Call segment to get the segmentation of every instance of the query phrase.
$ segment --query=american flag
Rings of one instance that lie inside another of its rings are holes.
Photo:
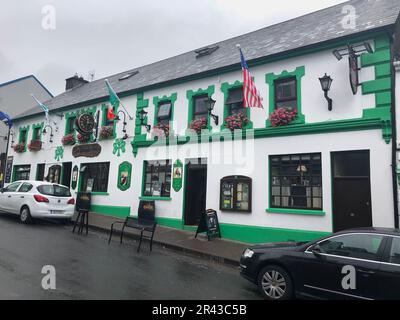
[[[257,89],[250,73],[248,69],[247,63],[245,59],[242,51],[240,47],[238,46],[240,52],[242,71],[243,69],[243,76],[244,78],[243,83],[243,87],[244,107],[254,107],[263,108],[262,101],[262,99]]]

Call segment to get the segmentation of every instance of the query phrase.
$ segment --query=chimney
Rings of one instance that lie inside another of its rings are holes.
[[[83,76],[79,77],[76,73],[74,76],[66,79],[66,91],[77,87],[86,83],[88,83],[89,82],[82,77]]]

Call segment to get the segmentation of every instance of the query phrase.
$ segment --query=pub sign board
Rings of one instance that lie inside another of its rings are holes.
[[[7,158],[5,170],[5,183],[10,183],[11,181],[12,172],[13,162],[13,156],[8,156]]]
[[[173,179],[172,186],[175,192],[179,192],[182,187],[183,168],[183,165],[181,161],[180,160],[176,160],[173,166]]]
[[[87,157],[91,158],[96,157],[101,153],[101,148],[100,144],[96,143],[91,143],[93,144],[89,144],[75,145],[72,150],[72,154],[75,158],[80,157]]]
[[[217,213],[215,210],[211,209],[207,209],[202,215],[196,232],[195,238],[196,238],[198,233],[204,233],[204,231],[207,235],[209,241],[210,240],[217,237],[221,238],[220,228]]]

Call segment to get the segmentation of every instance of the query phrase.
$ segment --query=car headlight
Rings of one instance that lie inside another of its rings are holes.
[[[251,258],[253,256],[254,252],[254,251],[248,248],[248,249],[245,250],[243,254],[243,257],[246,258]]]

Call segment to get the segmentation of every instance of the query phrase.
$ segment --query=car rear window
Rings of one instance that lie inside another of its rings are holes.
[[[69,188],[57,185],[42,185],[37,187],[38,191],[42,194],[52,196],[66,197],[70,197],[71,195]]]

